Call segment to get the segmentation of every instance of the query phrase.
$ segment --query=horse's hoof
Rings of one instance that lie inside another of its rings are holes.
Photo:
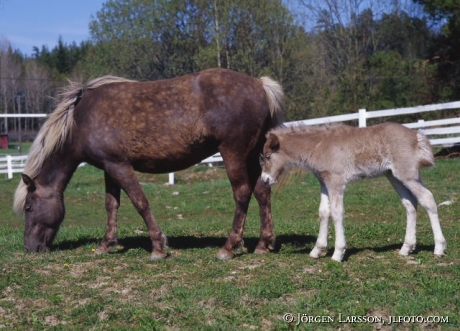
[[[234,253],[230,251],[225,250],[221,248],[216,256],[217,259],[224,261],[232,259],[234,257]]]
[[[267,254],[271,251],[268,249],[266,249],[256,248],[254,252],[254,254],[258,254],[259,255],[263,254]]]
[[[159,252],[153,251],[155,252],[152,252],[150,257],[149,260],[153,261],[165,259],[168,255],[167,253],[163,252]]]
[[[110,250],[109,249],[105,249],[98,247],[97,247],[94,252],[93,255],[95,256],[109,253]]]

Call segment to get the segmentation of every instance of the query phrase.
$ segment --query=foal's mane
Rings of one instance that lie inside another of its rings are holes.
[[[40,130],[30,149],[25,167],[24,173],[33,179],[38,176],[45,160],[55,151],[60,148],[71,135],[74,124],[73,118],[75,106],[77,105],[85,91],[95,89],[103,85],[122,82],[134,82],[136,81],[114,76],[103,76],[90,81],[86,84],[69,81],[69,85],[62,90],[60,94],[60,101],[55,109],[43,125]],[[15,193],[14,204],[14,210],[19,215],[23,215],[25,200],[27,193],[27,189],[22,179]]]
[[[351,127],[343,124],[331,124],[315,125],[297,124],[294,125],[286,126],[287,125],[277,127],[271,130],[270,132],[281,135],[297,134],[302,133],[318,132],[327,131],[331,129],[346,129]]]

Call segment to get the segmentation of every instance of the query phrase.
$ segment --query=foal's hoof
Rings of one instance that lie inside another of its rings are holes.
[[[331,259],[333,261],[338,262],[342,262],[344,258],[345,254],[345,249],[341,250],[335,250],[333,255]]]
[[[413,245],[403,244],[403,245],[399,252],[399,255],[403,256],[407,256],[415,250],[415,245]]]
[[[312,251],[311,251],[309,255],[311,258],[318,259],[322,257],[326,256],[327,252],[326,249],[320,249],[315,246]]]
[[[165,259],[168,255],[166,252],[159,252],[156,251],[152,252],[150,258],[148,259],[152,261]]]
[[[439,244],[435,245],[434,254],[435,257],[441,257],[445,255],[445,250],[447,246],[446,243],[442,243],[444,244]]]
[[[232,259],[234,257],[234,253],[232,251],[228,251],[222,248],[221,248],[216,256],[217,259],[224,261]]]

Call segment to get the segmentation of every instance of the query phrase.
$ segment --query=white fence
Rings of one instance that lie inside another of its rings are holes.
[[[303,124],[310,125],[315,125],[328,124],[336,122],[343,122],[347,121],[358,120],[359,127],[366,127],[367,123],[367,119],[383,117],[387,117],[410,114],[452,109],[460,109],[460,101],[447,103],[421,106],[386,110],[370,111],[366,111],[366,109],[361,109],[356,113],[340,115],[285,123],[288,126]],[[460,126],[451,126],[460,123],[460,117],[452,117],[454,118],[428,121],[420,120],[415,123],[405,123],[404,125],[410,128],[416,128],[423,129],[424,134],[428,136],[450,136],[448,137],[437,138],[430,139],[431,145],[437,147],[449,147],[460,142]],[[430,127],[435,127],[437,128],[426,129]]]
[[[13,177],[13,173],[22,173],[24,170],[24,166],[27,159],[27,155],[15,156],[7,155],[4,157],[0,157],[0,174],[7,174],[8,179],[14,178]]]
[[[285,125],[290,126],[302,124],[309,125],[317,125],[358,120],[359,127],[366,127],[367,123],[367,119],[402,115],[453,109],[460,109],[460,101],[447,103],[395,109],[372,111],[366,111],[366,109],[361,109],[356,113],[340,115],[285,123]],[[404,125],[413,129],[423,129],[424,134],[428,136],[439,136],[436,138],[430,138],[430,143],[436,147],[447,147],[460,143],[460,126],[454,126],[460,123],[460,117],[452,117],[454,118],[428,121],[420,120],[415,123],[405,123]],[[0,159],[0,173],[8,173],[8,178],[12,178],[12,174],[18,172],[22,172],[26,156],[22,156],[14,157],[9,156]],[[218,153],[201,161],[199,164],[205,164],[212,166],[214,163],[223,162],[222,156]],[[45,117],[47,114],[10,114],[0,114],[0,117]],[[169,183],[174,185],[174,173],[169,173]]]

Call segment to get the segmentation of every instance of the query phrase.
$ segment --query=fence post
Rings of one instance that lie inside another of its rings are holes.
[[[171,185],[174,185],[175,180],[175,176],[173,171],[172,173],[169,173],[169,179],[168,183]]]
[[[418,131],[422,131],[420,132],[424,133],[425,127],[420,127]],[[424,121],[425,120],[421,119],[416,123],[424,123]]]
[[[366,109],[359,109],[359,127],[366,127]]]
[[[6,157],[7,161],[7,169],[8,179],[12,179],[13,178],[13,174],[12,159],[11,155],[7,155]]]

